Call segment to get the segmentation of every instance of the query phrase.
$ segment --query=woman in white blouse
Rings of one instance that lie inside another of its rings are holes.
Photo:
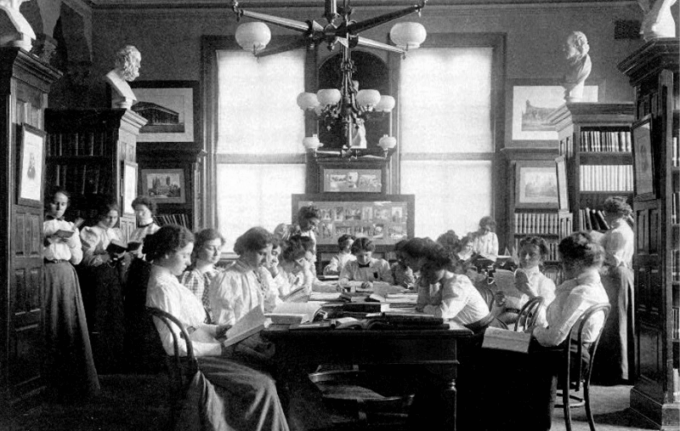
[[[83,257],[79,232],[74,223],[64,220],[64,215],[69,203],[69,194],[63,190],[57,190],[47,197],[48,206],[43,227],[44,240],[43,255],[45,264],[44,269],[44,326],[46,338],[46,377],[53,395],[60,400],[85,399],[98,394],[100,388],[91,348],[86,317],[79,282],[73,265],[79,264]]]
[[[205,310],[201,301],[178,281],[178,277],[190,263],[195,238],[186,228],[175,225],[167,225],[145,238],[145,251],[147,259],[153,263],[147,291],[147,305],[159,308],[177,317],[189,334],[199,365],[200,375],[192,383],[191,389],[208,398],[198,412],[202,423],[211,425],[210,430],[234,429],[273,431],[289,430],[274,382],[269,376],[240,363],[227,358],[229,351],[222,343],[228,327],[205,323]],[[169,355],[174,352],[172,335],[165,324],[155,321],[164,348]],[[178,335],[180,352],[186,356],[186,346]],[[194,428],[200,425],[192,424]]]

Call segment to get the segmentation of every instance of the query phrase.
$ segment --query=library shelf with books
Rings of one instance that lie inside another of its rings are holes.
[[[68,217],[85,219],[88,224],[96,224],[97,205],[104,199],[114,199],[120,206],[120,227],[126,237],[136,228],[133,210],[124,208],[124,192],[124,179],[125,163],[134,167],[136,160],[137,137],[141,128],[147,121],[132,111],[123,109],[78,109],[68,110],[46,109],[45,114],[45,129],[47,133],[46,148],[46,184],[63,188],[71,194],[71,205],[67,212]]]
[[[634,259],[636,339],[639,349],[636,380],[630,396],[630,408],[651,420],[660,429],[675,429],[680,421],[680,380],[678,371],[680,359],[678,334],[679,330],[680,288],[678,253],[679,248],[678,197],[680,190],[680,170],[677,166],[678,114],[680,110],[679,81],[679,42],[677,38],[664,38],[647,42],[618,65],[619,70],[627,75],[635,91],[635,121],[633,125],[633,147],[635,174],[635,191],[633,205],[635,220],[635,255]]]
[[[606,198],[613,195],[624,196],[631,199],[633,192],[632,145],[631,127],[634,117],[634,108],[633,103],[567,103],[554,111],[549,119],[556,128],[559,138],[559,153],[566,158],[567,179],[570,209],[574,214],[574,229],[579,230],[603,230],[604,226],[599,224],[600,218],[597,214]]]

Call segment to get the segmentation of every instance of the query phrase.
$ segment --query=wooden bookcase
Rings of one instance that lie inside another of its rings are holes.
[[[574,215],[574,230],[598,230],[596,225],[592,225],[587,218],[588,211],[600,209],[605,199],[613,195],[633,197],[632,142],[630,130],[633,119],[633,103],[567,103],[558,109],[550,116],[550,120],[555,126],[559,136],[559,153],[565,157],[569,195],[569,206]]]
[[[638,378],[631,392],[630,407],[642,414],[663,430],[677,429],[680,418],[680,382],[678,376],[677,310],[680,306],[680,283],[678,279],[678,220],[677,197],[680,190],[680,169],[673,165],[673,149],[677,148],[678,130],[678,114],[680,107],[678,76],[679,62],[677,38],[651,40],[618,65],[619,70],[626,74],[635,90],[635,115],[633,149],[636,183],[634,198],[634,209],[636,225],[636,252],[634,261],[636,338],[639,345]],[[645,139],[651,148],[651,172],[642,155]],[[643,182],[646,177],[650,179],[648,183]]]
[[[125,164],[136,168],[136,142],[139,129],[146,123],[145,119],[132,111],[123,109],[48,110],[46,112],[46,129],[48,136],[46,147],[46,184],[60,186],[71,193],[71,206],[68,210],[70,217],[81,217],[91,223],[96,215],[96,207],[103,197],[117,199],[121,208],[120,217],[120,227],[126,237],[137,227],[132,208],[125,208],[123,199],[124,181],[123,171]],[[132,201],[129,197],[125,201]]]

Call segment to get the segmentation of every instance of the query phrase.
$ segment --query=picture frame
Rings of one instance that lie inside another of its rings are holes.
[[[533,78],[531,79],[514,79],[508,80],[506,96],[506,141],[512,146],[554,146],[558,139],[558,133],[547,119],[553,111],[566,103],[564,97],[564,89],[561,84],[561,80],[557,78]],[[604,99],[604,82],[588,81],[584,88],[584,96],[582,102],[597,102]]]
[[[633,124],[632,130],[632,134],[635,192],[637,198],[642,199],[654,199],[656,196],[656,189],[654,179],[654,160],[652,154],[652,126],[651,115],[647,115],[639,121]]]
[[[184,204],[186,201],[186,183],[183,169],[145,169],[141,171],[142,181],[142,194],[161,204],[171,203]]]
[[[18,174],[17,189],[17,204],[22,205],[36,207],[43,207],[43,190],[45,166],[45,146],[46,134],[45,132],[27,124],[23,124],[19,126],[18,135],[19,140],[18,145],[19,150],[18,154],[19,158],[17,173]]]
[[[515,208],[521,208],[546,209],[556,209],[559,207],[558,198],[557,169],[554,161],[547,160],[545,161],[516,161],[515,200]]]
[[[200,124],[199,85],[198,81],[134,81],[130,84],[138,101],[130,108],[148,121],[140,130],[137,139],[138,143],[148,142],[191,143],[198,144],[201,135],[199,131]]]
[[[556,167],[557,180],[558,194],[558,210],[569,211],[568,185],[567,175],[566,168],[566,161],[565,156],[560,156],[555,159]]]
[[[381,193],[383,189],[383,173],[382,169],[335,168],[322,168],[323,183],[323,193]]]
[[[137,172],[138,164],[127,160],[122,162],[123,180],[123,186],[121,187],[122,201],[123,206],[122,211],[122,215],[134,215],[134,210],[132,207],[132,202],[136,198],[138,183]]]

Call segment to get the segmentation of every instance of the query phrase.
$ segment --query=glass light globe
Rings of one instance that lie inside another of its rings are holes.
[[[316,93],[303,92],[298,95],[297,100],[297,105],[303,110],[311,110],[319,106],[319,102]]]
[[[318,100],[321,106],[336,105],[341,99],[341,95],[340,90],[336,89],[322,89],[317,91],[317,96]]]
[[[408,50],[416,49],[425,41],[427,34],[426,30],[422,24],[413,22],[401,22],[394,25],[390,31],[390,39],[400,48]]]
[[[378,145],[385,151],[389,151],[387,150],[394,148],[396,145],[396,138],[387,135],[383,135],[384,136],[380,138]]]
[[[380,99],[380,102],[375,106],[375,110],[379,112],[391,112],[393,109],[396,103],[394,97],[387,95],[382,95]]]
[[[378,90],[361,90],[357,93],[356,100],[358,105],[363,108],[371,109],[377,105],[381,101],[381,96]]]
[[[315,133],[312,137],[305,137],[303,140],[303,146],[308,150],[315,151],[315,150],[324,145],[319,141],[317,133],[316,135]]]
[[[271,32],[267,25],[261,22],[252,22],[239,25],[236,31],[235,37],[238,44],[245,50],[255,52],[263,50],[267,45],[271,39]]]

